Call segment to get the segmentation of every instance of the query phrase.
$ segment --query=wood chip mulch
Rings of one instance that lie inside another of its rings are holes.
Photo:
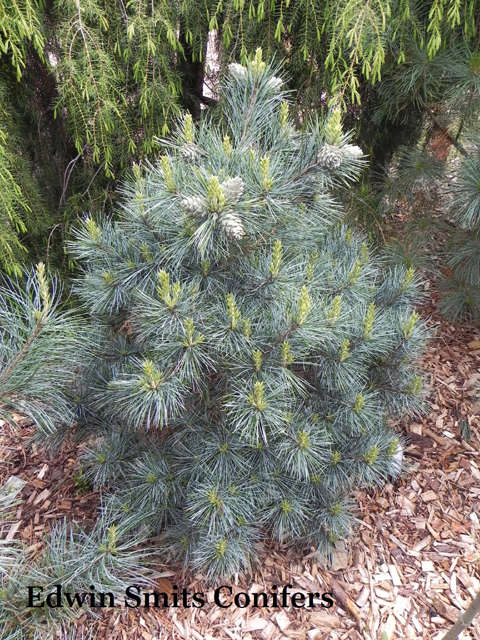
[[[171,592],[172,585],[188,586],[189,591],[206,591],[207,603],[204,608],[152,609],[104,609],[100,623],[81,617],[77,635],[96,624],[98,640],[154,640],[191,638],[195,640],[354,640],[358,639],[389,640],[396,638],[439,640],[480,589],[480,401],[480,328],[451,326],[437,315],[432,301],[423,311],[434,334],[423,362],[431,412],[424,420],[397,425],[410,441],[405,453],[410,469],[404,477],[380,490],[358,494],[357,533],[347,546],[342,544],[331,568],[322,567],[310,556],[303,557],[279,546],[272,548],[257,574],[238,578],[232,587],[235,592],[271,592],[271,585],[292,584],[300,592],[334,592],[335,605],[330,609],[284,609],[220,608],[213,603],[213,592],[201,585],[201,575],[185,580],[166,569],[158,590]],[[17,415],[18,428],[15,433],[6,425],[0,425],[0,487],[13,474],[27,481],[16,518],[7,535],[24,541],[34,551],[40,550],[50,522],[65,517],[89,528],[95,520],[99,494],[79,492],[77,450],[72,444],[51,459],[44,451],[27,446],[33,430]],[[480,623],[478,619],[459,637],[463,640],[480,640]]]

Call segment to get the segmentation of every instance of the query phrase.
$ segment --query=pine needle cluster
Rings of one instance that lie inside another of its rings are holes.
[[[47,594],[55,591],[58,584],[62,585],[62,592],[84,594],[108,592],[121,601],[125,590],[125,580],[152,587],[155,571],[148,570],[148,578],[145,569],[149,564],[149,554],[140,544],[145,540],[126,519],[120,527],[108,520],[108,514],[104,516],[89,533],[81,530],[71,523],[59,522],[51,527],[42,549],[33,557],[31,551],[20,542],[0,539],[0,637],[4,640],[43,640],[54,637],[64,640],[92,640],[97,636],[93,625],[81,635],[74,624],[79,615],[87,611],[86,605],[82,607],[74,600],[72,606],[53,607],[39,606],[37,600],[44,601]],[[18,490],[10,491],[8,484],[0,490],[0,533],[7,533],[14,515],[14,509],[18,504]],[[36,586],[31,593],[40,596],[32,601],[34,607],[27,607],[29,590]],[[98,615],[90,607],[89,611],[92,616]]]
[[[93,363],[84,382],[80,407],[86,419],[80,431],[88,441],[82,465],[96,485],[109,488],[109,512],[136,520],[168,554],[211,580],[249,569],[257,559],[265,537],[325,551],[350,532],[352,489],[380,484],[402,470],[402,443],[387,424],[388,416],[419,411],[421,380],[412,363],[421,352],[426,330],[412,306],[417,297],[414,269],[380,270],[363,237],[342,224],[342,210],[332,195],[336,185],[354,182],[363,165],[362,153],[342,131],[340,115],[334,108],[324,122],[314,118],[301,133],[293,126],[279,69],[263,61],[259,50],[245,65],[231,64],[223,86],[221,116],[215,125],[209,115],[196,124],[188,114],[180,119],[171,139],[161,141],[166,151],[155,165],[137,166],[125,188],[119,222],[86,217],[70,249],[84,267],[76,289],[92,319]]]
[[[0,418],[8,422],[15,428],[15,424],[12,420],[12,410],[28,417],[33,421],[39,432],[45,435],[52,435],[59,428],[74,424],[76,419],[75,402],[75,379],[80,369],[85,366],[88,353],[85,349],[87,334],[85,324],[71,313],[61,312],[59,308],[61,292],[57,282],[48,278],[44,263],[39,263],[34,271],[25,275],[26,284],[15,281],[5,282],[0,288]]]

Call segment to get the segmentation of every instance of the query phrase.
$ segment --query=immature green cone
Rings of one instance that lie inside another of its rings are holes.
[[[186,160],[192,161],[197,159],[200,154],[198,147],[195,143],[185,143],[180,150],[181,156]]]
[[[247,68],[237,63],[231,63],[228,67],[230,73],[232,77],[241,82],[245,81],[247,78]]]

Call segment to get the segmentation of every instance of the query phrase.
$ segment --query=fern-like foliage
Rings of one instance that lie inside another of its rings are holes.
[[[183,55],[183,50],[176,34],[177,8],[173,3],[152,4],[147,2],[135,3],[105,3],[92,0],[81,4],[71,0],[65,0],[57,6],[62,29],[56,34],[59,60],[55,70],[58,80],[59,97],[56,107],[57,114],[66,109],[77,153],[84,153],[86,145],[91,149],[93,163],[102,163],[106,177],[112,177],[115,167],[124,165],[135,153],[137,146],[149,154],[153,148],[153,137],[166,132],[171,114],[175,112],[175,100],[180,92],[179,78],[176,73],[173,57]]]
[[[42,20],[42,11],[45,7],[42,2],[24,0],[20,2],[2,3],[1,10],[0,35],[0,55],[7,55],[15,71],[17,79],[20,79],[26,64],[28,42],[32,42],[34,48],[41,57],[45,43]]]
[[[5,272],[11,275],[20,276],[22,271],[21,265],[27,251],[18,236],[27,232],[27,224],[31,222],[35,215],[32,211],[32,205],[42,209],[41,196],[32,178],[29,166],[21,154],[23,140],[19,138],[14,115],[5,103],[4,89],[0,85],[0,268]]]

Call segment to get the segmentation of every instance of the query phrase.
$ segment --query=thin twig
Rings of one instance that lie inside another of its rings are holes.
[[[449,630],[445,636],[443,636],[442,640],[455,640],[463,630],[467,629],[480,610],[480,592],[479,592],[464,612],[460,615],[458,619]]]
[[[63,184],[62,193],[59,201],[58,210],[59,212],[65,201],[66,193],[71,175],[74,167],[76,163],[82,156],[87,146],[86,143],[83,148],[81,153],[80,153],[73,159],[69,162],[65,170]]]
[[[57,227],[59,227],[64,226],[60,223],[57,223],[52,229],[49,235],[47,242],[46,260],[47,268],[48,272],[50,270],[49,257],[50,244],[51,238],[53,234]]]

